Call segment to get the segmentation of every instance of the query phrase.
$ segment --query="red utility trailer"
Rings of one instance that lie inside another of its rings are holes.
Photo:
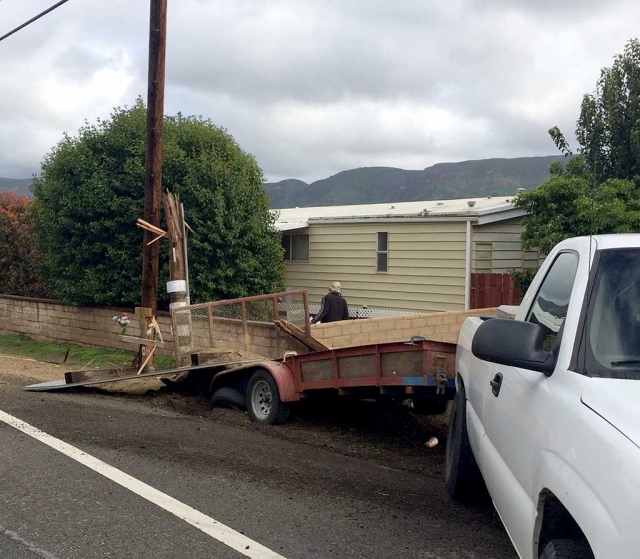
[[[415,337],[410,341],[379,344],[336,349],[298,355],[288,355],[283,359],[248,364],[219,372],[214,375],[210,388],[213,397],[219,390],[231,388],[246,395],[247,411],[253,421],[269,424],[277,424],[286,421],[291,403],[313,396],[332,395],[395,400],[412,399],[414,407],[418,412],[429,414],[443,413],[455,393],[455,356],[456,344],[431,341]]]

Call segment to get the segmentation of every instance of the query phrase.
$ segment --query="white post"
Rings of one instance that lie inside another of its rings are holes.
[[[469,310],[470,305],[471,271],[471,221],[467,219],[466,224],[466,241],[465,264],[465,310]]]

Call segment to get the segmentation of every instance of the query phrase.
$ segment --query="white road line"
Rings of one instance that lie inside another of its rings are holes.
[[[19,419],[0,410],[0,420],[80,463],[167,511],[195,527],[213,538],[251,559],[283,559],[285,558],[227,526],[133,477],[82,451],[65,442],[54,437]]]
[[[4,534],[11,539],[27,548],[30,551],[41,556],[46,559],[57,559],[57,557],[39,548],[34,544],[26,540],[21,537],[15,532],[7,529],[0,524],[0,534]]]

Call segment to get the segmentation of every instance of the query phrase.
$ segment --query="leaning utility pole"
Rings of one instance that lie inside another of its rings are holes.
[[[151,0],[150,19],[147,118],[144,211],[144,220],[156,227],[160,227],[160,213],[162,190],[162,144],[164,97],[166,41],[167,0]],[[149,243],[154,238],[151,232],[145,230],[143,244],[142,292],[141,303],[142,309],[151,309],[146,313],[153,317],[157,314],[159,263],[159,243]],[[148,329],[150,317],[145,322]]]

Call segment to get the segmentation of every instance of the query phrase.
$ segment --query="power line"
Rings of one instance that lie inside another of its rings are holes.
[[[61,0],[46,10],[14,29],[8,33],[0,37],[0,42],[27,26],[60,6],[69,0]]]

